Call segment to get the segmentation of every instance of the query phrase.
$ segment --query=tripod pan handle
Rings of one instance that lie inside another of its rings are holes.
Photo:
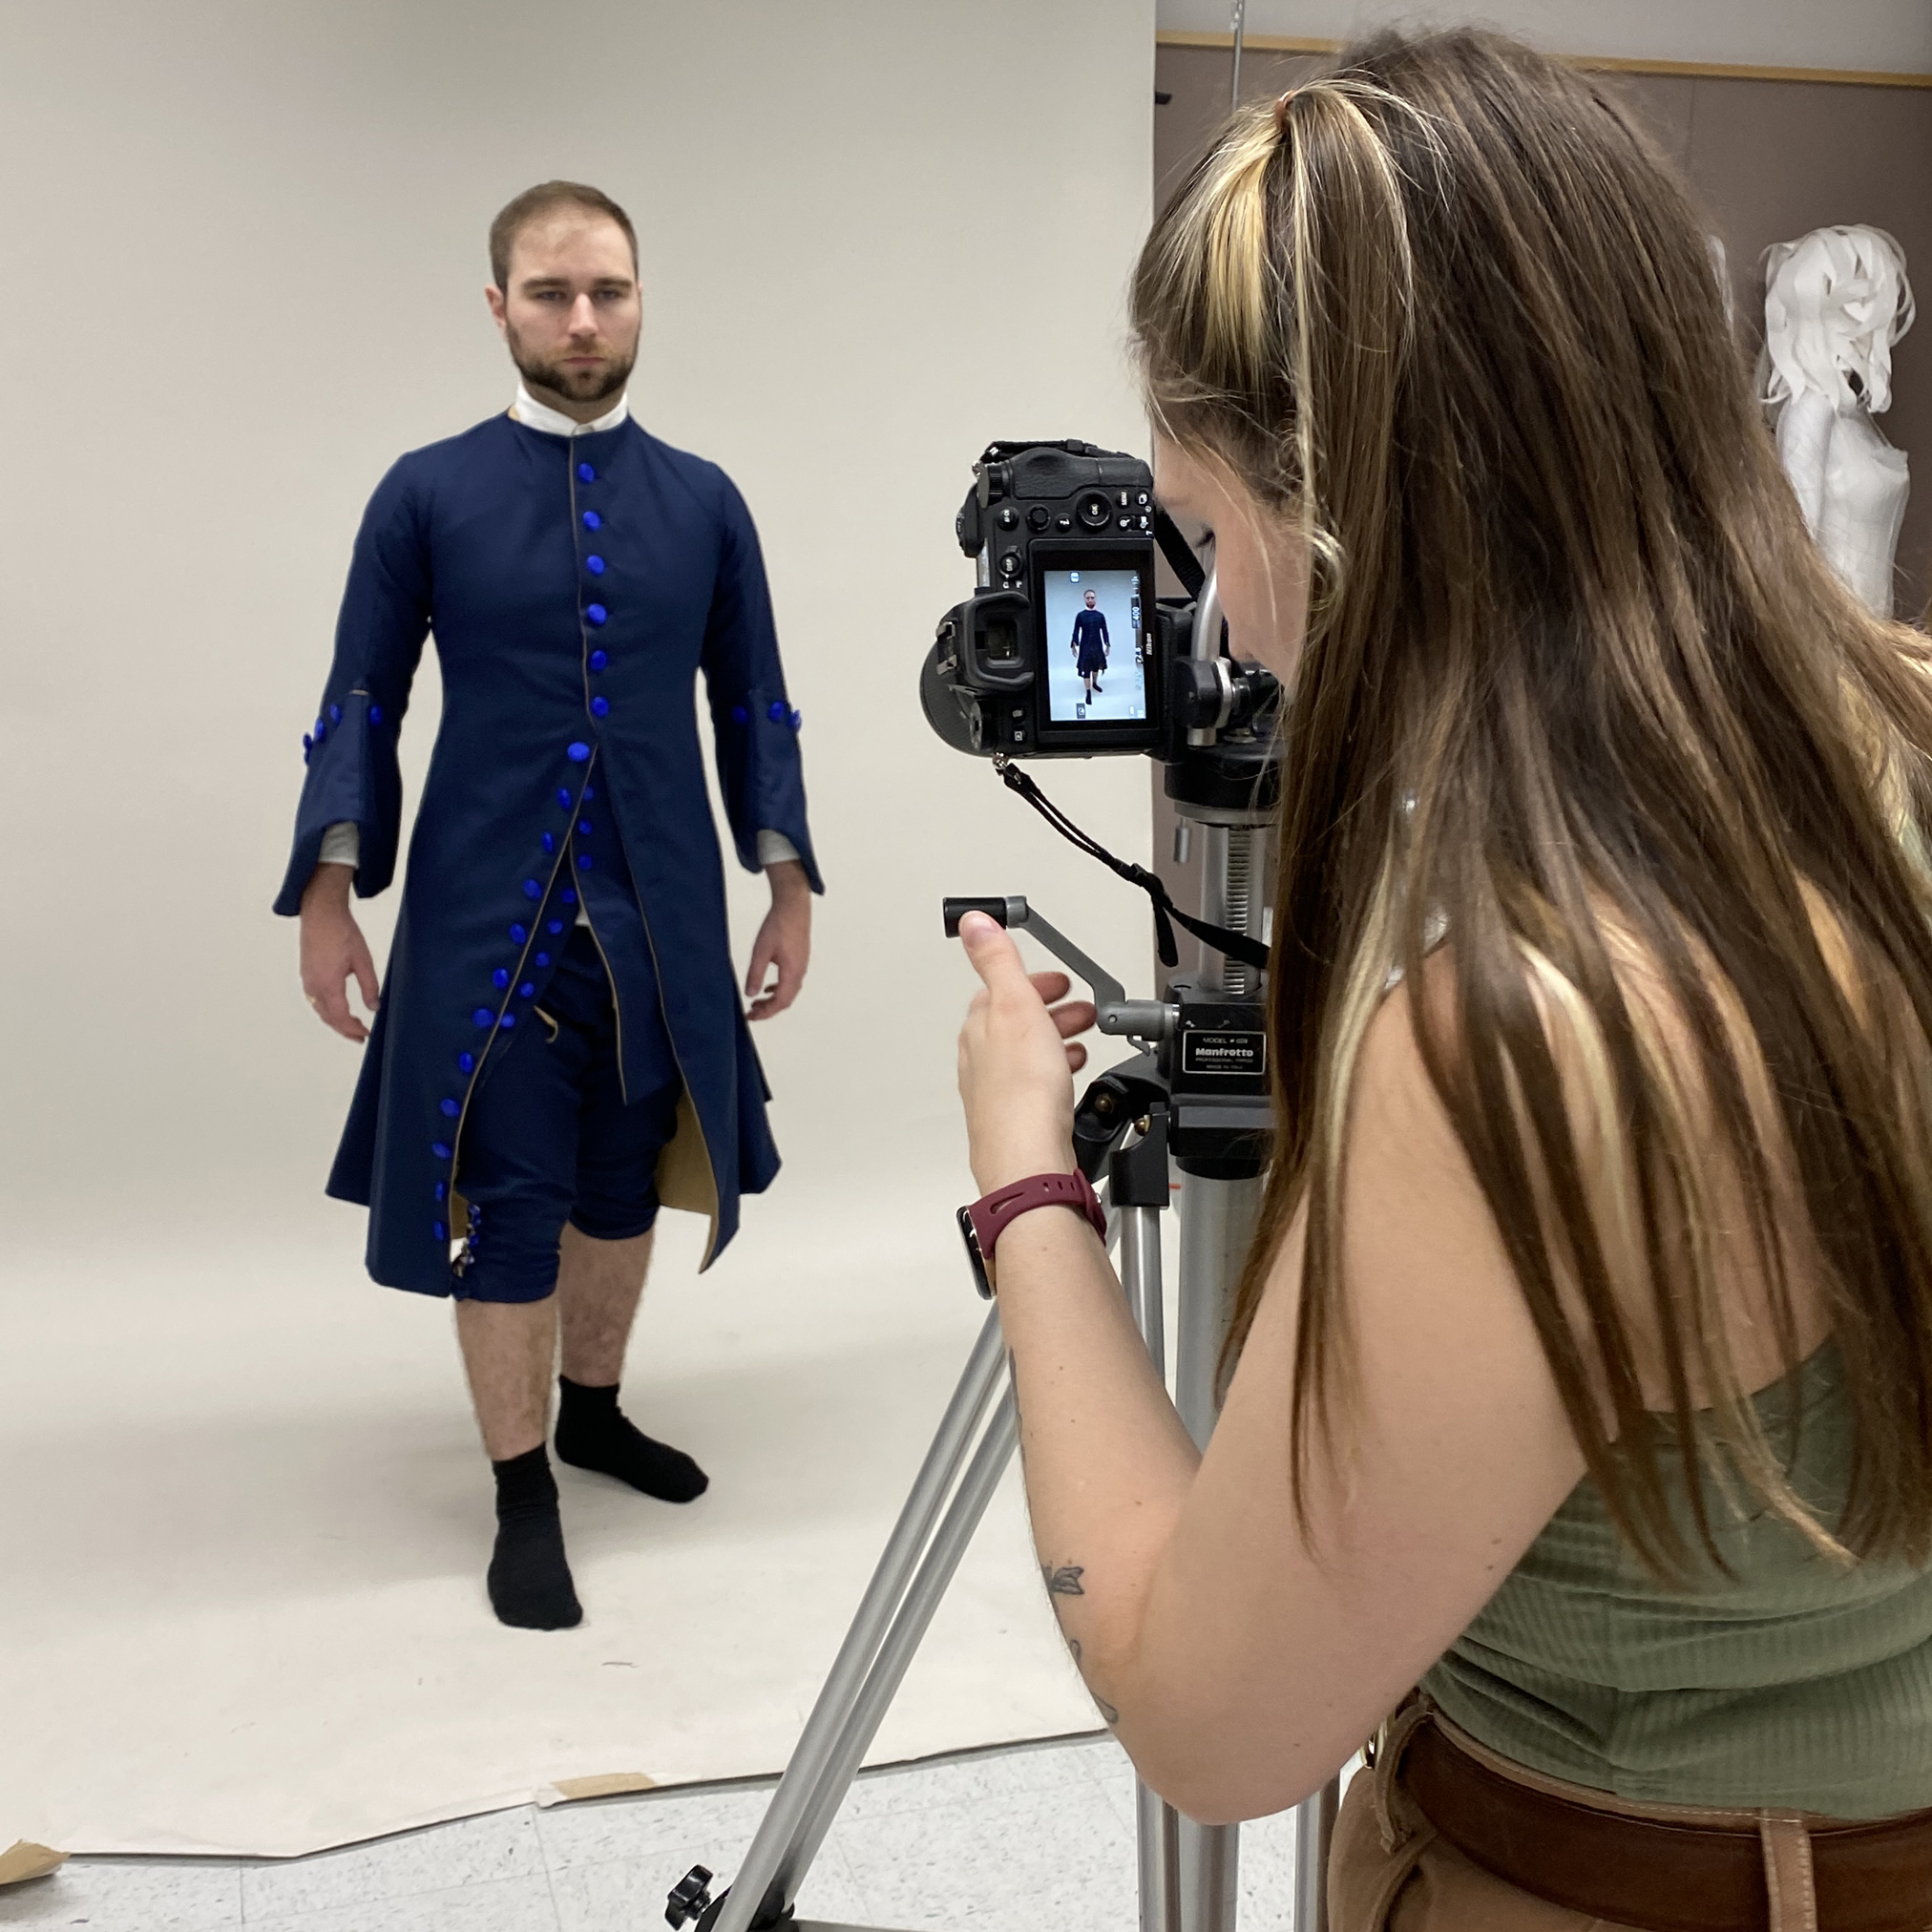
[[[944,930],[949,938],[957,937],[960,920],[967,913],[979,912],[991,917],[1003,927],[1013,929],[1025,926],[1029,917],[1029,910],[1024,897],[948,897],[943,902]]]

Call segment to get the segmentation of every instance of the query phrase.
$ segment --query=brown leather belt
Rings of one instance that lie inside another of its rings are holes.
[[[1398,1775],[1402,1789],[1444,1840],[1502,1880],[1556,1905],[1646,1932],[1765,1932],[1771,1922],[1764,1846],[1758,1823],[1747,1816],[1734,1827],[1628,1816],[1590,1808],[1508,1778],[1457,1747],[1433,1721],[1423,1721],[1407,1740]],[[1868,1822],[1813,1825],[1808,1832],[1818,1932],[1925,1932],[1932,1927],[1932,1809]]]

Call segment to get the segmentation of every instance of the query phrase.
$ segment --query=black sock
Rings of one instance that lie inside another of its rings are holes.
[[[566,1463],[610,1475],[657,1499],[674,1502],[691,1502],[708,1487],[708,1478],[692,1458],[643,1434],[618,1410],[618,1386],[591,1387],[560,1376],[560,1405],[556,1436],[556,1455]]]
[[[540,1629],[572,1628],[581,1621],[582,1610],[575,1591],[563,1543],[556,1483],[543,1444],[519,1456],[494,1462],[498,1531],[486,1581],[492,1605],[500,1621],[513,1627]]]

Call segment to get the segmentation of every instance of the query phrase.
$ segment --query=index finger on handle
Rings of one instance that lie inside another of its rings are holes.
[[[1013,993],[1022,989],[1037,999],[1038,995],[1027,975],[1016,944],[1009,932],[984,913],[968,913],[960,919],[958,933],[968,957],[989,991]]]

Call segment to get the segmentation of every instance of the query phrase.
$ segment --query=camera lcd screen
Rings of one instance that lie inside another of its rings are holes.
[[[1049,721],[1058,724],[1133,724],[1148,719],[1147,682],[1143,656],[1143,573],[1135,569],[1046,569],[1040,573]]]

